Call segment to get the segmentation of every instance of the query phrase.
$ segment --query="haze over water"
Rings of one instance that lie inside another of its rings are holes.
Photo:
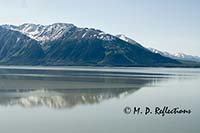
[[[199,107],[200,85],[200,69],[174,68],[111,68],[107,67],[103,68],[93,67],[8,67],[0,66],[0,132],[11,133],[11,132],[20,133],[33,133],[38,132],[47,133],[53,133],[57,132],[62,133],[70,132],[77,133],[100,133],[104,132],[115,133],[125,133],[134,132],[143,133],[150,132],[159,133],[161,132],[166,133],[170,132],[175,133],[199,133],[200,131],[198,124],[200,117]],[[150,115],[144,115],[124,114],[124,108],[128,106],[131,107],[151,108],[168,106],[170,108],[178,107],[184,109],[190,109],[192,114],[176,114],[163,116],[154,114]]]

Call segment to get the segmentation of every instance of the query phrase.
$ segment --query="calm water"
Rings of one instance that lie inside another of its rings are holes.
[[[199,124],[200,120],[200,108],[199,104],[200,96],[200,69],[172,68],[104,68],[82,67],[6,67],[0,66],[0,133],[7,133],[90,133],[148,133],[200,133],[200,128]],[[190,109],[192,114],[175,114],[171,115],[167,114],[164,117],[156,114],[144,115],[144,113],[139,115],[129,114],[124,114],[124,108],[128,106],[131,107],[140,107],[143,111],[147,106],[153,110],[156,107],[161,107],[167,106],[170,108],[178,107],[182,109]]]

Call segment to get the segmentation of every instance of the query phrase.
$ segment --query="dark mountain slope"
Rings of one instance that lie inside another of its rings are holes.
[[[0,64],[6,64],[21,65],[25,65],[27,64],[31,65],[38,64],[40,61],[44,56],[45,55],[40,45],[37,41],[31,39],[25,35],[24,35],[19,32],[10,30],[0,27]]]
[[[108,34],[106,34],[98,30],[92,29],[84,29],[80,30],[79,28],[72,28],[69,32],[65,33],[62,37],[54,41],[50,42],[46,44],[48,48],[46,51],[46,55],[45,59],[48,65],[57,65],[55,64],[64,65],[90,65],[111,66],[154,66],[176,64],[180,64],[178,61],[153,53],[148,50],[140,45],[133,45],[118,38]]]

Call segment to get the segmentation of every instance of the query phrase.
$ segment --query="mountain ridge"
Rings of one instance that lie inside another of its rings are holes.
[[[153,48],[145,48],[147,49],[154,53],[160,54],[160,55],[174,59],[189,61],[200,62],[200,58],[199,56],[195,56],[183,53],[177,53],[173,54],[169,52],[163,51]],[[118,34],[120,35],[115,35],[118,37],[123,40],[132,44],[138,43],[136,41],[122,34]]]
[[[56,39],[60,37],[68,30],[69,30],[75,26],[73,24],[61,23],[56,23],[49,25],[34,24],[30,23],[26,23],[18,26],[12,25],[3,25],[3,27],[9,29],[13,30],[18,31],[29,37],[38,41],[50,41]]]
[[[177,53],[173,54],[165,51],[161,51],[154,48],[148,48],[149,50],[155,53],[158,53],[164,56],[171,58],[180,60],[191,61],[200,62],[200,57],[198,56],[191,55],[183,53]]]
[[[59,23],[55,23],[51,25],[29,24],[23,24],[18,26],[10,25],[2,25],[0,29],[6,29],[9,31],[7,35],[2,34],[0,40],[0,45],[5,46],[6,42],[1,40],[6,40],[6,36],[11,36],[11,38],[7,41],[10,41],[9,49],[15,49],[11,46],[15,45],[20,48],[15,51],[15,57],[6,55],[6,59],[1,58],[0,64],[19,65],[58,65],[97,66],[157,66],[181,66],[182,63],[174,59],[169,58],[156,53],[154,53],[144,47],[140,44],[133,40],[131,42],[125,41],[118,36],[118,37],[93,28],[79,28],[72,24]],[[21,44],[17,43],[17,39],[24,39],[24,43]],[[13,34],[16,34],[16,37],[12,39]],[[0,51],[2,51],[3,47],[0,47]],[[31,39],[31,43],[29,42]],[[29,43],[31,44],[29,47]],[[20,37],[25,36],[22,38]]]

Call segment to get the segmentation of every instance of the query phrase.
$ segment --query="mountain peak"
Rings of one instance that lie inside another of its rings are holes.
[[[45,25],[29,23],[25,23],[23,24],[18,26],[10,25],[4,25],[5,28],[13,30],[18,31],[26,35],[35,40],[44,42],[47,41],[51,41],[56,39],[60,37],[66,32],[75,27],[73,24],[61,23],[56,23],[49,25]]]

